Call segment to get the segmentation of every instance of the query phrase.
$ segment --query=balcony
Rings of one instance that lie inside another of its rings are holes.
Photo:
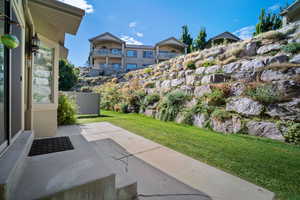
[[[95,49],[92,54],[93,57],[98,57],[96,56],[103,57],[107,57],[105,56],[113,57],[117,57],[121,58],[122,57],[122,53],[121,49]]]
[[[158,57],[158,59],[163,59],[164,60],[173,58],[178,56],[181,54],[169,52],[159,52]]]

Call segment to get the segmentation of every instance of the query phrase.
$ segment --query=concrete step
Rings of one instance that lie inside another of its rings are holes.
[[[23,173],[12,198],[17,200],[38,199],[65,200],[73,199],[72,200],[82,199],[93,200],[115,200],[117,191],[116,189],[115,174],[106,165],[105,161],[96,156],[95,152],[89,143],[81,136],[77,135],[69,137],[75,149],[73,150],[30,157],[27,158],[27,165]]]
[[[12,199],[13,193],[17,186],[16,186],[20,180],[23,173],[26,167],[26,159],[31,147],[34,137],[32,131],[24,131],[18,136],[14,142],[0,158],[1,167],[0,168],[0,200]]]

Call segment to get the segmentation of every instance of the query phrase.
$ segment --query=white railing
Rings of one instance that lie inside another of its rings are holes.
[[[114,50],[113,52],[113,50],[105,49],[95,49],[93,53],[93,55],[108,56],[120,56],[122,55],[122,51],[121,50],[119,51]]]

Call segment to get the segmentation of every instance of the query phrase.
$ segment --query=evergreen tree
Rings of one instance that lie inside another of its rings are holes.
[[[79,71],[76,69],[75,69],[74,65],[73,65],[69,63],[65,60],[60,60],[59,63],[59,90],[63,91],[67,91],[69,90],[77,84],[79,75]]]
[[[185,25],[183,26],[182,27],[182,33],[181,38],[180,40],[185,44],[188,46],[187,52],[190,53],[192,48],[193,39],[190,34],[188,28],[188,27],[189,26]]]
[[[277,29],[281,28],[282,24],[282,21],[280,16],[278,15],[280,14],[268,13],[267,15],[265,9],[262,9],[259,17],[259,21],[257,25],[256,26],[256,33],[255,31],[254,35],[257,35],[261,33],[273,30],[277,30]]]
[[[201,28],[198,35],[194,41],[193,48],[195,50],[200,50],[204,49],[207,43],[206,39],[207,35],[206,30],[205,28]]]

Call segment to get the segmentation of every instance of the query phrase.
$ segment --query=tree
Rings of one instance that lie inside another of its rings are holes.
[[[282,22],[281,18],[279,14],[269,13],[267,15],[265,9],[262,9],[259,17],[259,21],[257,25],[256,26],[256,33],[255,31],[254,35],[257,35],[261,33],[273,30],[277,30],[277,29],[281,28],[282,24]]]
[[[201,50],[205,48],[207,42],[206,41],[207,33],[206,35],[206,30],[205,28],[201,28],[198,35],[194,41],[193,48],[195,50]]]
[[[74,65],[73,65],[67,62],[69,61],[64,60],[60,60],[59,63],[59,90],[64,91],[68,91],[77,84],[79,75],[79,70],[77,69],[75,69]]]
[[[190,34],[188,28],[188,27],[189,26],[185,25],[183,26],[182,27],[182,33],[181,38],[180,40],[185,44],[188,46],[187,52],[190,53],[192,48],[193,39]]]

